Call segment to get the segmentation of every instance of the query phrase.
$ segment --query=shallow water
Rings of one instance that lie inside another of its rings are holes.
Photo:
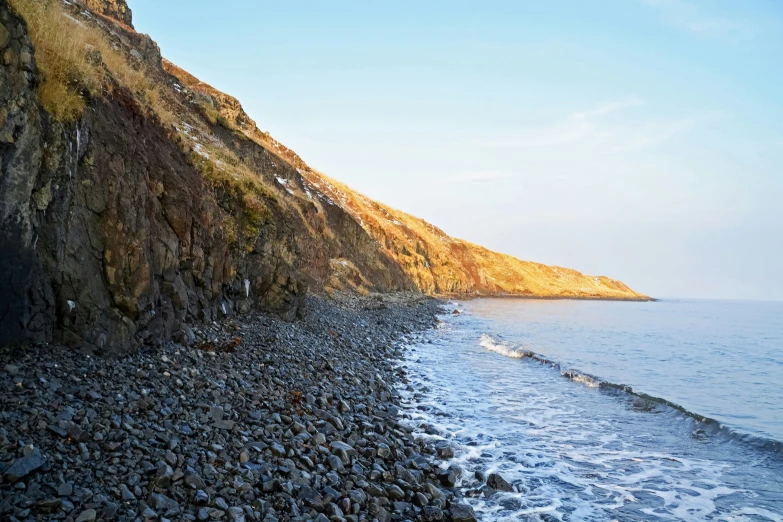
[[[463,467],[462,486],[467,493],[480,486],[473,478],[473,471],[498,472],[520,491],[467,498],[486,520],[783,520],[783,456],[774,441],[781,428],[781,369],[779,304],[691,302],[624,303],[487,299],[458,303],[464,314],[443,317],[444,324],[425,341],[412,346],[406,364],[413,386],[402,392],[411,423],[429,426],[430,437],[448,439],[458,448],[454,459],[447,464]],[[668,400],[721,423],[707,424],[672,407],[613,388],[597,386],[601,382],[625,383],[640,392]],[[563,369],[572,368],[593,376],[576,381],[562,378]],[[546,362],[512,356],[535,351]]]

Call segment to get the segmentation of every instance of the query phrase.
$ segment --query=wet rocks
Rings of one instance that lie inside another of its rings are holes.
[[[498,474],[493,474],[488,475],[490,476],[487,479],[487,486],[495,490],[505,492],[513,492],[514,490],[513,486],[506,481],[503,477]]]
[[[450,469],[442,470],[437,474],[438,479],[443,486],[448,487],[454,487],[457,480],[457,476],[454,470]]]
[[[450,514],[452,522],[476,522],[477,520],[474,511],[472,507],[466,504],[455,504],[451,506]]]

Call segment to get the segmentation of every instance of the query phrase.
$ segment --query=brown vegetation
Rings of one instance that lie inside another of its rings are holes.
[[[159,56],[156,67],[130,56],[131,50],[118,44],[113,21],[100,16],[90,19],[78,17],[58,0],[9,0],[12,7],[26,19],[42,76],[38,93],[44,108],[62,122],[79,118],[89,98],[108,96],[117,88],[127,90],[136,101],[171,129],[193,165],[219,200],[221,194],[239,203],[243,210],[224,223],[226,241],[232,244],[255,237],[264,225],[275,226],[272,216],[274,208],[296,218],[304,225],[298,241],[310,242],[340,237],[334,221],[330,221],[329,205],[337,205],[349,214],[376,242],[383,256],[402,269],[417,287],[429,294],[488,295],[514,295],[552,297],[647,299],[621,283],[606,277],[591,277],[569,269],[527,262],[451,237],[429,223],[373,201],[309,168],[295,153],[258,128],[243,110],[238,100],[214,88]],[[338,250],[325,264],[332,275],[324,279],[325,287],[366,292],[374,288],[372,277]],[[250,140],[271,154],[263,167],[245,144]],[[125,34],[135,33],[128,25],[118,24]],[[375,262],[371,270],[384,271],[384,263]]]
[[[60,0],[8,0],[11,7],[25,19],[35,49],[37,64],[42,76],[39,91],[39,97],[44,108],[57,119],[65,122],[74,120],[81,115],[89,96],[97,97],[110,94],[115,84],[127,89],[141,105],[151,110],[166,124],[174,121],[170,111],[162,100],[161,87],[150,80],[141,64],[133,65],[124,54],[116,49],[105,33],[96,27],[73,17],[67,12]]]

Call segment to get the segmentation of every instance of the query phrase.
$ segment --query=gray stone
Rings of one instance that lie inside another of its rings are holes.
[[[5,475],[6,479],[13,484],[35,472],[45,464],[46,460],[40,453],[40,452],[36,447],[31,454],[18,459],[6,470]]]
[[[232,522],[245,522],[245,514],[241,507],[232,507],[228,509],[229,519]]]
[[[270,446],[270,449],[275,456],[282,457],[286,455],[286,451],[283,445],[277,442],[273,442]]]
[[[390,456],[391,452],[391,451],[388,445],[384,443],[379,443],[377,447],[377,453],[378,457],[382,458],[386,458]]]
[[[337,472],[343,472],[344,468],[343,463],[341,459],[335,455],[329,457],[328,463],[331,469]]]
[[[121,496],[122,500],[128,502],[137,500],[136,499],[136,497],[125,484],[121,484],[120,486]]]
[[[79,516],[75,520],[75,522],[94,522],[97,518],[97,513],[95,509],[88,509],[81,512]]]
[[[395,500],[402,500],[406,497],[403,491],[400,487],[396,485],[391,485],[386,491],[390,499]]]
[[[443,470],[438,473],[438,478],[442,485],[449,487],[453,487],[456,483],[457,477],[454,471],[450,469],[446,469],[448,470]]]
[[[451,516],[452,522],[477,522],[477,520],[473,509],[471,506],[464,504],[453,504],[451,507]]]
[[[193,489],[205,489],[206,485],[202,478],[196,474],[191,473],[186,475],[184,479],[184,484]]]
[[[440,522],[445,519],[445,515],[441,509],[432,505],[427,507],[423,508],[421,517],[424,522]]]
[[[150,505],[159,515],[162,514],[165,516],[173,516],[179,514],[181,510],[179,504],[172,499],[162,494],[156,493],[152,493],[150,496]]]
[[[492,473],[494,474],[490,474],[487,480],[487,486],[498,491],[508,492],[512,492],[515,490],[513,488],[501,475]]]

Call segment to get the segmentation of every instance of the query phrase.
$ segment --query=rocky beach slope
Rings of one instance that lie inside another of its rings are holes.
[[[158,520],[304,521],[473,520],[472,510],[459,502],[454,471],[440,470],[438,457],[451,457],[448,447],[436,447],[413,435],[412,428],[401,420],[395,383],[404,383],[404,372],[398,365],[405,343],[436,324],[440,302],[413,293],[387,296],[318,298],[309,296],[303,319],[290,323],[270,314],[251,314],[240,319],[213,322],[193,332],[194,346],[188,348],[168,341],[119,359],[98,358],[56,345],[0,352],[0,518],[4,520],[129,521]]]

